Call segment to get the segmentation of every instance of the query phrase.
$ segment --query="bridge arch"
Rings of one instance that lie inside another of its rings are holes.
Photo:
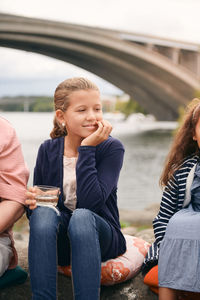
[[[174,64],[168,59],[141,46],[121,39],[120,35],[116,32],[102,29],[51,21],[23,17],[3,14],[0,14],[0,46],[29,51],[41,54],[74,64],[97,75],[120,88],[136,100],[148,112],[155,115],[158,120],[174,120],[177,116],[177,112],[180,105],[184,105],[194,96],[194,91],[200,89],[200,83],[194,74],[181,67]]]

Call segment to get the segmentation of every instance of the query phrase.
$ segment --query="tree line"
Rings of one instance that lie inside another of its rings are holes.
[[[0,111],[15,111],[20,112],[24,111],[37,112],[52,112],[54,109],[54,102],[52,97],[44,96],[19,96],[17,97],[5,97],[0,99]],[[145,113],[144,109],[135,101],[131,99],[127,101],[121,101],[120,98],[117,98],[115,105],[111,108],[106,105],[107,104],[103,102],[103,111],[106,112],[115,112],[117,111],[122,113],[127,117],[131,114],[136,112],[140,112]],[[4,100],[2,104],[1,99]],[[15,102],[16,98],[18,101]],[[7,104],[6,102],[7,99]]]

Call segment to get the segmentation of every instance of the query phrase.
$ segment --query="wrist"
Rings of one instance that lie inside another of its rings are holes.
[[[90,151],[88,152],[95,152],[96,150],[96,146],[86,145],[81,145],[78,147],[78,151],[79,153],[82,152],[82,153]]]
[[[87,144],[83,141],[82,141],[80,146],[87,146]]]

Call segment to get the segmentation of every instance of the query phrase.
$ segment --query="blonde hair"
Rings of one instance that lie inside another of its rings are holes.
[[[59,84],[56,89],[54,95],[54,103],[55,111],[59,109],[63,111],[64,112],[66,111],[69,105],[69,100],[71,93],[75,91],[86,90],[95,90],[99,92],[99,90],[97,86],[89,80],[85,78],[79,77],[74,77],[76,78],[71,78],[64,81]],[[62,126],[55,116],[54,119],[53,124],[54,126],[52,132],[51,130],[50,136],[52,139],[63,136],[67,135],[67,131],[65,126]]]
[[[184,118],[174,138],[171,148],[167,157],[165,163],[160,179],[160,185],[165,186],[172,177],[175,171],[179,169],[185,158],[191,155],[199,154],[199,148],[197,142],[193,140],[194,134],[195,136],[195,131],[196,125],[200,117],[200,98],[195,98],[187,105],[185,113]]]

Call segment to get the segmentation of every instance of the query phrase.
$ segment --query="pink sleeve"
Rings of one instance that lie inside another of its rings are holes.
[[[4,119],[0,117],[0,198],[12,200],[24,204],[25,198],[26,187],[29,175],[29,172],[25,164],[20,144],[17,138],[16,133],[14,129],[9,122]]]

